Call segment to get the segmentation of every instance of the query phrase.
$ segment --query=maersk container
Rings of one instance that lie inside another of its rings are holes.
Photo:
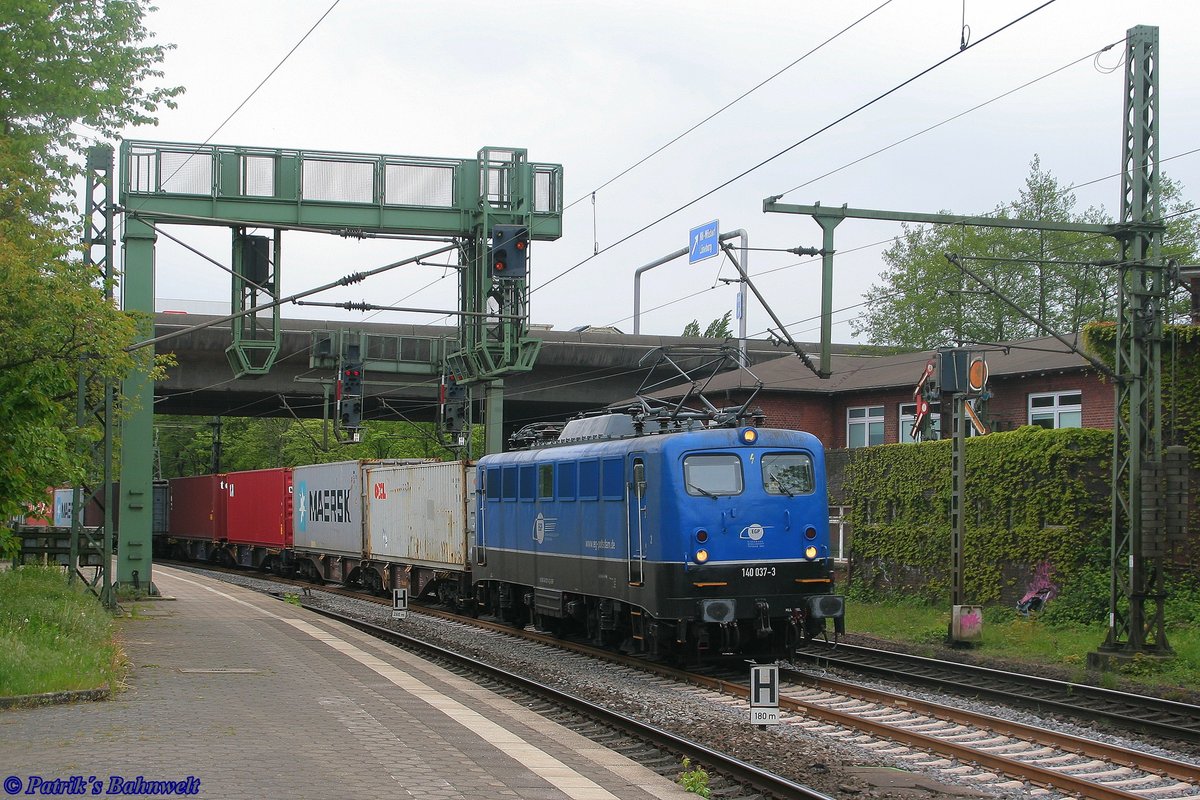
[[[474,470],[465,461],[377,467],[368,469],[366,475],[368,559],[396,562],[440,569],[464,570],[468,566],[469,544],[474,528]]]
[[[224,477],[226,512],[226,538],[229,543],[277,548],[290,548],[293,542],[292,507],[292,468],[277,468],[227,473]]]
[[[226,537],[226,494],[223,484],[224,474],[173,478],[169,482],[169,534],[174,537],[220,541]]]
[[[293,533],[295,550],[361,558],[364,550],[363,501],[363,473],[370,462],[346,461],[293,468]]]

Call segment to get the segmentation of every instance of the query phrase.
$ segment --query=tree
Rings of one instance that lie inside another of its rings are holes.
[[[732,311],[727,311],[723,316],[712,321],[701,334],[698,320],[694,320],[687,324],[680,335],[684,336],[725,339],[732,337],[731,324]]]
[[[31,195],[26,213],[71,213],[61,199],[70,196],[70,179],[79,173],[79,162],[70,158],[84,149],[84,138],[71,127],[82,125],[111,140],[127,125],[153,124],[160,105],[175,108],[174,98],[183,92],[181,87],[146,88],[146,82],[164,77],[158,66],[171,46],[148,43],[151,35],[142,20],[153,7],[143,0],[26,0],[4,3],[0,15],[0,119],[10,152],[19,153],[23,162],[18,170],[27,179],[41,174],[49,177],[59,195]]]
[[[64,1],[28,0],[0,6],[0,342],[0,420],[0,520],[19,514],[24,506],[42,499],[48,486],[82,480],[86,473],[79,454],[100,435],[96,425],[76,426],[75,417],[77,377],[84,375],[89,399],[96,400],[104,381],[120,381],[144,356],[131,356],[125,349],[137,335],[137,321],[106,302],[97,279],[78,257],[79,230],[68,200],[72,179],[81,173],[82,138],[71,127],[79,122],[110,138],[124,125],[151,122],[160,103],[168,103],[181,89],[142,89],[144,80],[158,78],[165,47],[145,44],[149,36],[141,20],[150,7],[137,0]],[[0,528],[0,550],[6,546],[5,531]]]
[[[433,424],[374,420],[367,423],[362,443],[340,445],[319,419],[225,417],[221,419],[222,472],[285,467],[358,459],[423,458],[451,460],[462,456],[440,444]],[[159,417],[156,421],[156,438],[163,477],[168,478],[209,473],[214,429],[212,417]],[[476,453],[482,449],[482,426],[476,425],[472,430]]]
[[[882,281],[869,289],[864,296],[867,311],[851,324],[855,335],[866,334],[869,343],[921,350],[963,342],[995,342],[1046,335],[1039,327],[1025,319],[951,263],[944,255],[953,252],[1001,293],[1056,332],[1073,334],[1090,321],[1114,318],[1118,308],[1117,271],[1113,264],[1121,254],[1116,240],[1109,236],[961,226],[905,226],[903,234],[884,252]],[[1104,224],[1111,221],[1100,207],[1077,212],[1075,194],[1061,185],[1036,156],[1017,200],[994,208],[995,217]],[[1190,264],[1200,241],[1200,225],[1195,214],[1184,214],[1181,186],[1163,177],[1163,215],[1168,225],[1163,255]]]

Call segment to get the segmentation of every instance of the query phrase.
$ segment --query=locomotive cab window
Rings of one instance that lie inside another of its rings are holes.
[[[793,496],[812,493],[814,489],[814,481],[812,460],[809,455],[802,453],[774,453],[763,455],[761,461],[763,485],[768,494]]]
[[[743,489],[743,478],[740,458],[733,454],[695,454],[684,457],[683,465],[685,486],[689,495],[716,497],[722,495],[739,495]]]

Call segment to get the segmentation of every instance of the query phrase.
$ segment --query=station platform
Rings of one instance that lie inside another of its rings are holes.
[[[591,800],[694,797],[668,779],[525,708],[423,660],[307,610],[246,589],[179,570],[155,566],[155,583],[171,599],[137,604],[122,625],[122,638],[130,666],[126,687],[109,700],[0,712],[0,778],[6,795],[193,797],[222,799],[373,797],[571,799]]]

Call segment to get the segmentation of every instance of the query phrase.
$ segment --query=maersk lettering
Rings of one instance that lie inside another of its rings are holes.
[[[311,522],[344,523],[351,522],[350,505],[350,489],[322,489],[308,492],[308,517]]]

